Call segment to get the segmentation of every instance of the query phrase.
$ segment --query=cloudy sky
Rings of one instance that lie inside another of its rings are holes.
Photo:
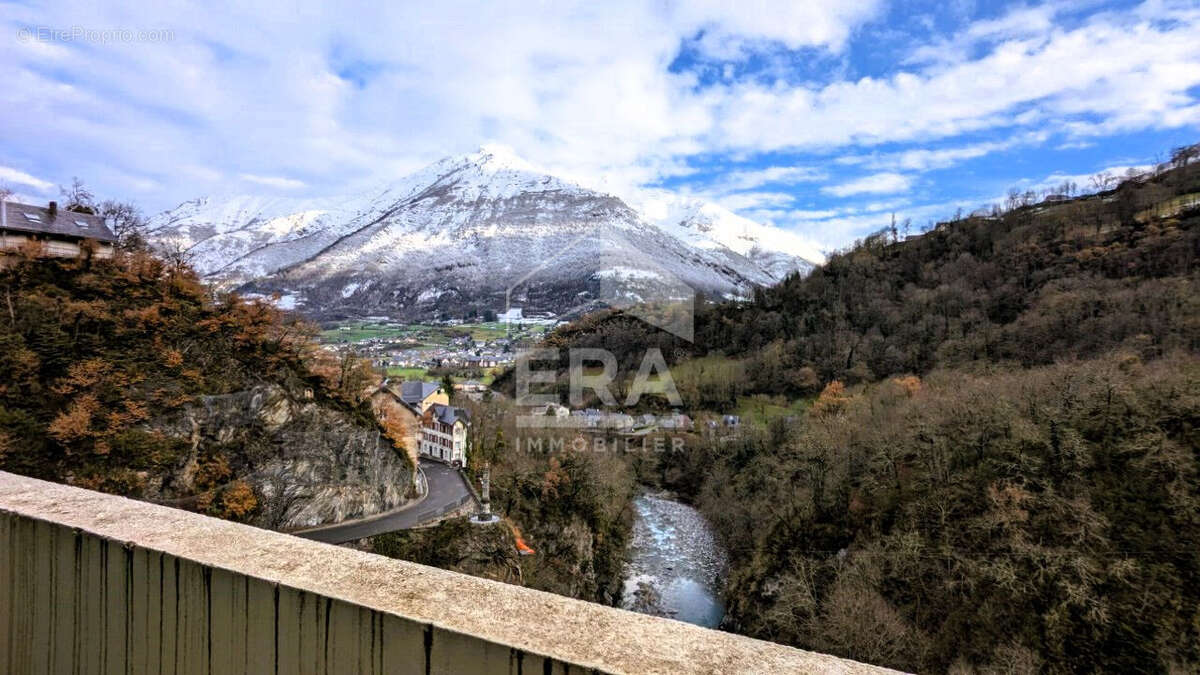
[[[823,248],[837,247],[888,222],[891,212],[920,224],[995,200],[1012,187],[1032,187],[1162,160],[1172,146],[1200,141],[1200,6],[1194,1],[1007,3],[958,1],[811,0],[527,2],[261,3],[94,2],[1,3],[0,62],[5,104],[0,106],[0,182],[31,198],[48,199],[73,176],[82,177],[99,196],[130,199],[152,213],[201,194],[251,193],[306,196],[348,193],[403,175],[441,157],[496,142],[557,173],[627,197],[644,187],[664,187],[714,200],[745,216],[793,229]]]

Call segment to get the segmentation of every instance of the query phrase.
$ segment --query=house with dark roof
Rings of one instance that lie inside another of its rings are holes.
[[[438,383],[417,381],[405,381],[400,384],[399,391],[399,397],[402,402],[410,407],[418,414],[422,414],[431,406],[435,404],[449,405],[449,395]]]
[[[77,257],[87,248],[86,242],[92,242],[94,256],[101,258],[112,258],[117,239],[100,216],[59,209],[57,203],[51,200],[46,208],[0,199],[0,254],[34,246],[43,255],[57,257]]]
[[[467,466],[467,434],[470,423],[469,410],[439,403],[431,405],[421,416],[421,434],[419,450],[422,455],[458,466]]]
[[[449,405],[449,396],[440,384],[435,382],[406,381],[402,382],[386,382],[372,395],[372,404],[378,410],[386,408],[388,401],[399,402],[402,410],[416,418],[416,444],[419,455],[448,463],[457,466],[466,466],[468,450],[467,433],[470,423],[470,415],[468,410]]]

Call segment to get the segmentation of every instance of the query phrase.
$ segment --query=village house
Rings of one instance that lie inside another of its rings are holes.
[[[470,423],[470,417],[467,410],[449,405],[449,394],[436,382],[406,381],[399,384],[398,399],[418,417],[420,430],[418,441],[418,451],[420,455],[463,467],[467,466],[467,433]],[[396,387],[390,389],[395,394]]]
[[[59,209],[56,202],[50,201],[47,208],[0,200],[0,253],[13,252],[31,243],[40,244],[43,255],[57,257],[77,257],[86,249],[85,242],[93,242],[93,254],[98,258],[112,258],[117,239],[100,216]]]
[[[670,430],[689,431],[692,427],[692,421],[690,417],[681,413],[676,412],[669,414],[660,416],[658,420],[658,425],[661,429]]]
[[[415,446],[417,457],[424,456],[456,466],[466,466],[468,450],[467,435],[470,424],[470,416],[467,410],[449,405],[449,396],[439,383],[414,381],[386,382],[372,394],[371,403],[377,414],[384,414],[412,430],[412,434],[406,438],[406,442]]]
[[[465,365],[470,368],[489,368],[501,365],[501,359],[495,356],[486,354],[480,355],[471,355],[466,357],[465,361]]]
[[[415,381],[405,381],[399,384],[399,398],[403,403],[411,408],[420,416],[434,404],[449,405],[449,396],[439,384],[435,383]]]
[[[467,432],[470,422],[468,410],[460,408],[434,403],[421,416],[420,454],[458,466],[465,467],[467,462]]]
[[[455,389],[461,391],[468,393],[483,392],[488,388],[483,384],[476,380],[467,380],[460,383],[455,383]]]

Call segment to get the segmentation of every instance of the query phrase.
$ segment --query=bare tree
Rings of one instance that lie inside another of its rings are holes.
[[[146,247],[144,232],[146,221],[140,209],[132,203],[113,200],[105,200],[98,205],[98,213],[118,238],[118,246],[127,250],[132,250]]]
[[[1100,192],[1106,191],[1112,188],[1117,179],[1111,172],[1103,171],[1091,176],[1090,181],[1094,190]]]
[[[1171,153],[1171,162],[1174,167],[1181,168],[1186,166],[1195,160],[1200,159],[1200,143],[1174,148]]]
[[[67,187],[60,186],[60,193],[65,203],[66,210],[84,213],[95,214],[95,198],[92,192],[86,188],[82,180],[73,176],[71,185]]]

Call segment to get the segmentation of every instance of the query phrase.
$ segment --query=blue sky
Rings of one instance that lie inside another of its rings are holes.
[[[151,213],[200,195],[246,193],[299,196],[344,194],[388,182],[443,156],[498,142],[557,174],[634,199],[642,189],[662,187],[720,203],[744,216],[793,230],[824,251],[840,246],[887,223],[893,212],[920,225],[997,200],[1011,187],[1039,189],[1069,178],[1086,187],[1088,175],[1152,164],[1176,145],[1200,141],[1200,7],[1193,1],[1027,3],[838,1],[530,2],[357,4],[247,3],[205,5],[68,2],[3,4],[0,65],[8,103],[0,108],[0,182],[28,198],[49,199],[60,185],[79,175],[101,196],[131,199]]]

